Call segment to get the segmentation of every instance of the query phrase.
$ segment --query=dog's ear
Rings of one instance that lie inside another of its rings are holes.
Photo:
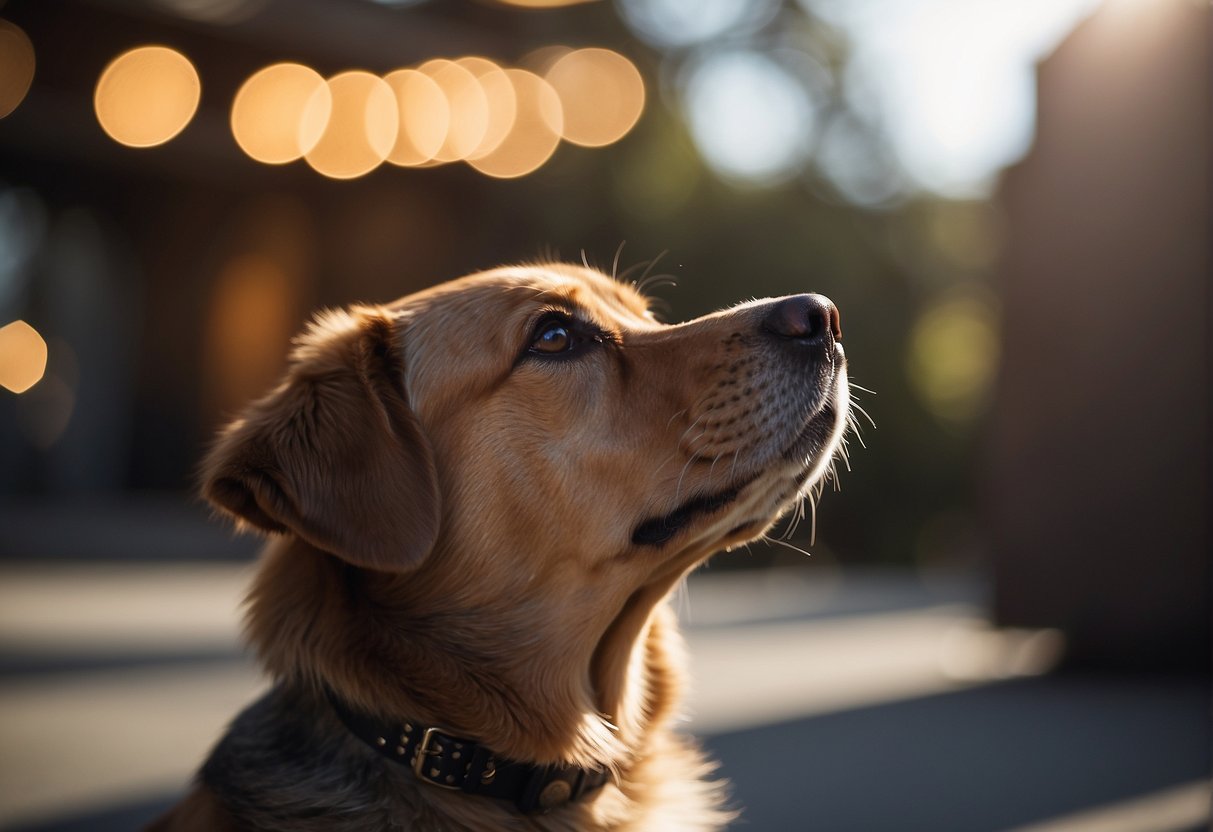
[[[433,547],[439,527],[439,496],[432,453],[406,397],[402,362],[391,319],[374,309],[355,309],[352,314],[334,313],[318,320],[299,341],[284,381],[223,432],[203,464],[203,495],[219,509],[266,532],[290,532],[358,566],[387,571],[404,571],[418,564]]]

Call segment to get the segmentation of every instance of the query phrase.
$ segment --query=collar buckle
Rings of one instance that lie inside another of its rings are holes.
[[[412,764],[413,771],[420,780],[438,788],[450,790],[460,790],[468,766],[451,765],[451,762],[457,762],[462,755],[457,751],[452,753],[453,760],[428,761],[429,757],[443,757],[447,751],[440,739],[444,739],[452,746],[460,745],[449,735],[435,727],[429,727],[424,730],[422,738],[415,748]]]

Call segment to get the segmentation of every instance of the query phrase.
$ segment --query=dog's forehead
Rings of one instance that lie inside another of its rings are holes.
[[[650,319],[647,300],[631,286],[622,283],[594,270],[576,266],[560,265],[553,268],[542,270],[538,276],[537,283],[563,299],[570,304],[585,310],[645,319]]]
[[[390,307],[405,311],[413,307],[445,307],[450,311],[475,309],[478,314],[493,313],[499,315],[528,314],[537,308],[555,306],[582,313],[603,325],[649,327],[656,323],[649,312],[647,300],[631,286],[615,280],[595,270],[567,264],[505,267],[464,277],[397,301]]]
[[[401,299],[387,307],[395,316],[408,371],[408,388],[419,396],[415,406],[424,411],[442,411],[447,393],[458,388],[464,397],[477,387],[493,388],[509,378],[520,351],[526,348],[534,326],[545,310],[558,309],[590,322],[617,336],[662,327],[649,313],[642,294],[596,271],[579,267],[558,265],[506,267],[461,278]],[[454,373],[459,377],[459,387],[448,384]]]

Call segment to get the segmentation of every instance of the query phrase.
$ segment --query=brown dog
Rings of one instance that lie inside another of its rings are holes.
[[[716,550],[755,539],[825,474],[847,423],[849,396],[838,313],[823,296],[803,295],[748,303],[677,326],[658,324],[638,292],[588,268],[552,264],[501,269],[457,280],[386,305],[323,314],[299,339],[284,381],[223,433],[204,464],[205,496],[241,523],[277,535],[266,550],[249,599],[247,634],[277,684],[237,719],[203,766],[195,791],[152,828],[178,830],[706,830],[726,824],[719,785],[703,778],[712,770],[691,739],[674,731],[683,677],[681,646],[666,599],[682,577]]]

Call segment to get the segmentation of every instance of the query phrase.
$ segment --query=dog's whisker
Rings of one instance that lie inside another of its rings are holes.
[[[810,513],[810,546],[815,545],[817,526],[817,500],[820,496],[820,491],[817,495],[811,494],[806,495]]]
[[[693,457],[697,456],[698,449],[697,445],[707,434],[707,429],[706,427],[698,434],[687,442],[687,452]]]
[[[636,281],[632,278],[632,274],[644,267],[646,261],[639,261],[625,267],[613,278],[618,282],[626,284],[634,288]]]
[[[679,476],[675,491],[674,502],[678,503],[681,496],[681,489],[683,480],[690,467],[697,459],[697,452],[696,445],[703,438],[706,433],[706,429],[687,442],[687,459],[683,466]],[[710,481],[711,474],[709,470],[708,480]]]
[[[668,250],[664,250],[649,261],[639,279],[633,282],[633,284],[639,292],[643,293],[645,283],[651,271],[657,264],[668,252]]]
[[[618,280],[618,269],[621,255],[626,243],[626,240],[622,240],[616,250],[612,263],[611,278],[614,280]]]
[[[800,525],[807,515],[806,501],[802,495],[798,500],[797,511],[797,517],[795,526],[795,530],[798,530]],[[793,535],[789,535],[790,538]]]
[[[675,444],[675,448],[681,448],[689,433],[707,416],[707,412],[703,412],[684,431]],[[702,431],[700,435],[701,437],[703,435]]]
[[[853,434],[862,447],[866,448],[866,442],[863,437],[861,427],[855,419],[853,415],[849,413],[846,420],[847,428],[850,433]],[[845,433],[842,441],[846,442]]]
[[[789,521],[783,533],[778,536],[783,540],[789,540],[794,534],[800,520],[800,505],[801,501],[798,500],[796,505],[789,515]]]
[[[681,492],[683,480],[685,477],[686,473],[694,461],[694,456],[692,455],[688,457],[688,458],[681,471],[675,488],[674,503],[679,504],[681,497]]]
[[[786,541],[775,538],[772,538],[767,535],[763,535],[760,539],[769,544],[774,543],[794,551],[807,557],[813,557],[810,552]]]
[[[851,470],[848,443],[845,437],[841,437],[837,453],[838,457],[842,459],[848,472]],[[830,466],[830,470],[834,470],[834,464],[832,460]]]
[[[679,456],[679,451],[675,449],[663,459],[661,463],[656,467],[655,472],[659,475],[665,470],[667,465],[674,459]]]
[[[663,273],[651,275],[636,286],[637,290],[646,296],[651,289],[661,286],[668,286],[674,288],[678,286],[677,277],[671,274]]]
[[[849,406],[855,411],[862,415],[869,423],[874,430],[876,427],[874,420],[872,418],[863,407],[853,400]]]
[[[673,446],[673,449],[668,457],[666,457],[657,469],[659,473],[670,460],[678,455],[688,435],[708,413],[704,412],[691,423],[683,432]],[[688,412],[692,408],[686,408],[673,415],[667,424],[667,429],[672,422],[680,416]],[[692,407],[697,408],[706,400],[706,395]],[[693,444],[694,440],[688,445],[689,449]],[[699,436],[703,436],[702,432]]]
[[[729,482],[735,482],[735,472],[738,459],[740,455],[741,448],[739,447],[732,452],[733,459],[730,467]]]

